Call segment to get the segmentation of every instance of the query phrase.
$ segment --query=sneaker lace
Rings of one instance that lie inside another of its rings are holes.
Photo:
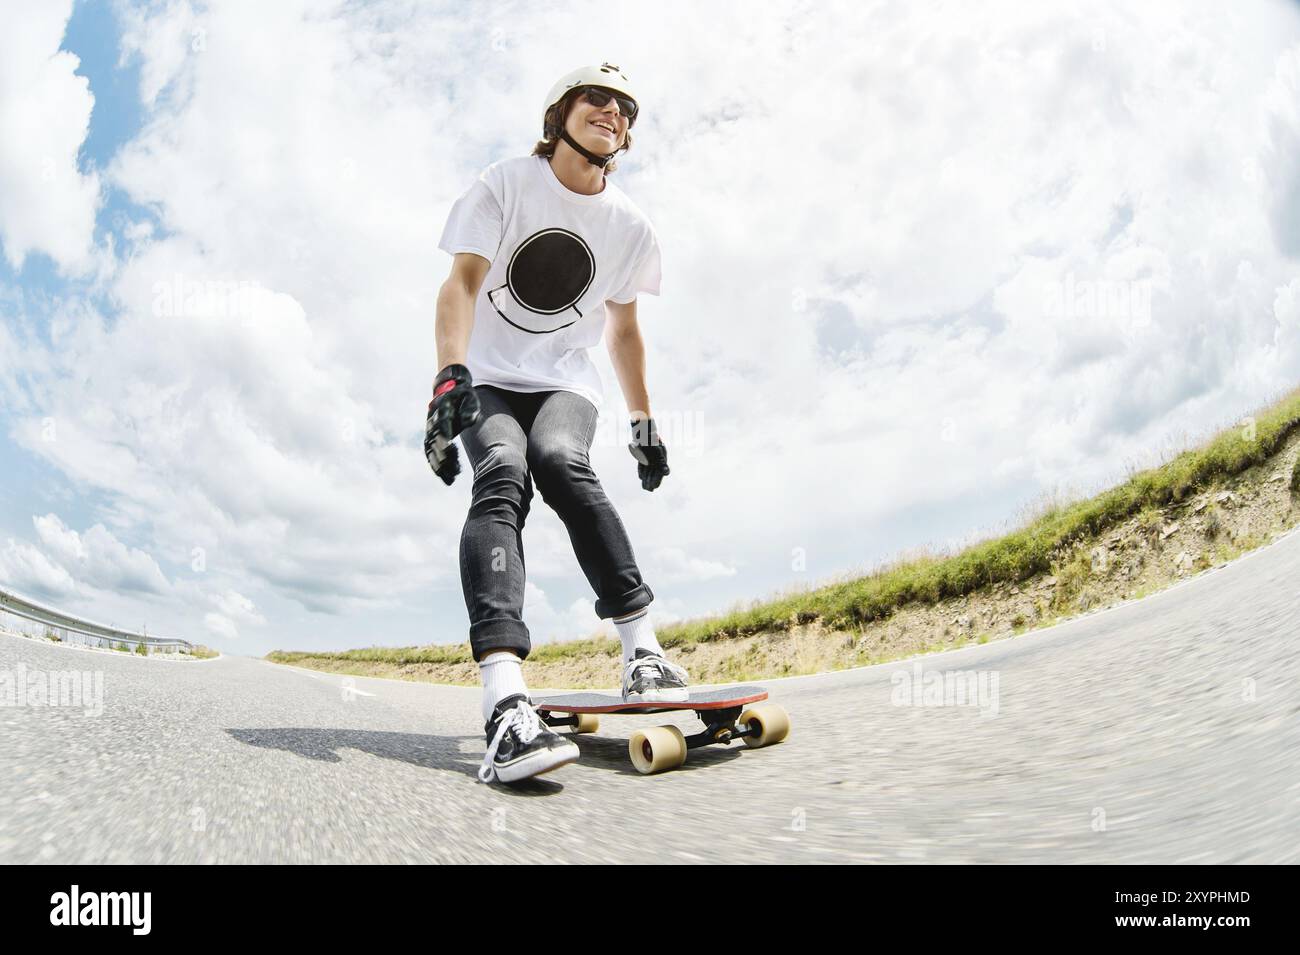
[[[543,729],[544,724],[540,717],[527,700],[521,700],[509,711],[503,715],[478,772],[478,778],[485,783],[491,782],[495,777],[494,758],[505,735],[513,727],[520,742],[525,743],[531,742]]]
[[[670,674],[676,677],[683,683],[689,682],[689,676],[686,670],[663,657],[644,657],[639,659],[635,659],[629,663],[626,678],[626,682],[629,686],[636,681],[644,669],[656,670],[661,674]]]

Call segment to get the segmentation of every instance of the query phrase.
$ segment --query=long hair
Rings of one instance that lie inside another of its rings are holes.
[[[545,124],[563,129],[571,106],[581,93],[581,89],[575,89],[568,93],[545,114]],[[537,141],[531,155],[552,158],[561,139],[557,136],[553,138],[543,138]],[[621,153],[630,150],[632,143],[630,129],[624,133],[624,144],[616,152]],[[611,159],[603,169],[607,176],[617,170],[617,162]]]

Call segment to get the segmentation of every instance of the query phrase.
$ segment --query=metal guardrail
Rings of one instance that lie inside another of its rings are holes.
[[[0,628],[33,636],[55,639],[59,642],[111,649],[117,649],[123,646],[134,652],[142,645],[151,653],[193,652],[193,645],[187,641],[173,638],[156,637],[104,625],[70,615],[0,588]]]

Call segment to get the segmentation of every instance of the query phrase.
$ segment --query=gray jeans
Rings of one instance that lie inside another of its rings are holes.
[[[588,454],[596,431],[597,409],[585,398],[567,391],[517,393],[485,384],[474,387],[483,409],[479,421],[459,436],[473,468],[472,500],[460,543],[460,565],[463,590],[470,621],[470,642],[475,661],[493,649],[511,649],[525,658],[530,650],[529,632],[522,618],[525,583],[525,566],[521,535],[536,485],[544,500],[565,524],[579,564],[597,596],[595,611],[601,619],[628,614],[651,604],[653,593],[642,580],[626,531],[591,467]]]

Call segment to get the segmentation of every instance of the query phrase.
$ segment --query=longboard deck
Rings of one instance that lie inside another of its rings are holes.
[[[691,692],[687,700],[680,702],[652,701],[633,703],[624,702],[619,695],[590,692],[581,692],[542,697],[532,703],[536,710],[563,713],[637,714],[678,711],[726,709],[764,700],[769,696],[762,686],[741,685]]]

